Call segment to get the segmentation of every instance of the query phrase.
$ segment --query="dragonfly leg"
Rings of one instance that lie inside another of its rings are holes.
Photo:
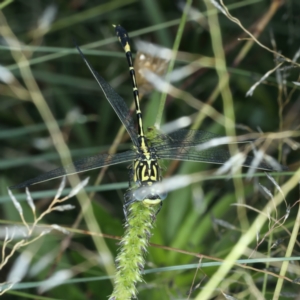
[[[123,210],[125,217],[127,223],[128,220],[128,209],[129,205],[137,201],[137,200],[133,198],[131,189],[128,189],[124,195],[124,201]]]
[[[133,187],[132,186],[132,184],[134,173],[134,171],[131,165],[129,168],[128,175],[129,173],[129,188]]]
[[[128,222],[128,217],[127,210],[127,206],[125,205],[123,205],[123,210],[126,222],[127,224]]]
[[[159,207],[158,208],[155,214],[156,217],[160,211],[161,210],[163,205],[163,201],[160,201]]]
[[[130,201],[126,202],[126,200],[123,206],[123,210],[126,222],[128,222],[128,209],[129,205],[134,201]]]
[[[152,214],[152,222],[154,222],[155,221],[158,214],[162,208],[163,203],[161,202],[163,201],[160,201],[159,206],[157,210],[153,216]]]

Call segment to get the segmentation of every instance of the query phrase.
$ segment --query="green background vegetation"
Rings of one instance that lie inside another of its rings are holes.
[[[92,66],[130,105],[133,97],[124,53],[117,41],[112,24],[121,24],[129,33],[135,54],[134,39],[140,39],[172,49],[177,34],[182,12],[175,1],[128,0],[124,1],[74,1],[13,1],[1,10],[3,15],[19,41],[29,46],[28,55],[33,75],[51,111],[57,122],[74,159],[107,151],[114,140],[121,124],[74,47],[73,39],[81,47]],[[241,222],[236,206],[229,206],[237,201],[237,187],[229,176],[200,182],[170,193],[156,221],[150,242],[212,257],[209,261],[225,258],[268,201],[259,190],[258,183],[267,186],[272,192],[276,189],[263,174],[250,180],[243,179],[244,201],[259,211],[247,210],[247,221]],[[247,51],[242,51],[245,41],[237,41],[241,37],[246,37],[241,28],[219,13],[218,17],[230,80],[230,88],[234,103],[235,123],[246,126],[254,131],[273,132],[288,130],[296,134],[299,127],[299,91],[295,90],[285,108],[281,103],[286,100],[299,76],[298,67],[280,73],[283,81],[278,81],[275,72],[256,89],[252,97],[245,96],[250,87],[278,63],[273,54],[254,43]],[[94,241],[86,230],[90,228],[85,217],[75,229],[70,229],[74,234],[65,250],[63,245],[69,237],[59,232],[52,232],[26,249],[34,253],[31,266],[51,254],[52,262],[32,278],[29,274],[22,279],[22,285],[4,295],[3,299],[107,299],[113,288],[105,267],[106,260],[96,261],[97,252]],[[1,226],[21,224],[19,215],[8,197],[6,187],[18,183],[61,165],[57,150],[53,145],[43,118],[27,93],[18,97],[14,86],[2,83],[0,87],[0,152]],[[218,267],[184,270],[181,265],[200,262],[198,257],[151,245],[144,269],[150,269],[154,272],[144,276],[145,281],[138,285],[139,299],[187,299],[190,290],[199,285],[189,296],[192,300],[204,287]],[[300,3],[296,1],[263,1],[224,1],[232,15],[239,19],[245,27],[253,33],[260,29],[259,40],[273,50],[272,39],[276,41],[276,51],[291,59],[299,49],[299,23]],[[210,57],[211,67],[199,64],[194,73],[172,84],[206,103],[217,88],[219,79],[213,62],[212,38],[206,15],[207,7],[203,1],[193,1],[192,7],[205,15],[201,18],[186,21],[179,49],[181,56],[175,63],[175,68],[182,67],[201,57]],[[94,190],[91,203],[97,223],[105,234],[118,237],[123,234],[123,194],[127,186],[128,172],[124,164],[111,167],[105,171],[101,184],[94,186],[99,169],[81,175],[81,179],[90,176],[88,191]],[[279,275],[279,268],[261,263],[252,265],[262,272],[234,267],[212,295],[221,297],[223,292],[240,299],[257,299],[256,289],[268,299],[273,299],[277,278],[263,273],[266,268]],[[296,205],[284,225],[267,237],[257,250],[259,254],[274,257],[284,256],[296,216]],[[183,116],[193,116],[201,113],[183,99],[167,96],[162,124]],[[47,208],[59,185],[59,180],[53,180],[31,187],[38,213]],[[76,206],[75,210],[51,213],[43,219],[42,224],[58,224],[69,229],[83,209],[75,197],[67,202]],[[299,164],[299,150],[293,151],[285,144],[275,143],[266,152],[289,166],[291,172],[296,171]],[[210,164],[164,162],[166,176],[194,173],[218,167]],[[38,296],[37,288],[40,282],[62,269],[70,269],[75,275],[63,284]],[[153,126],[158,110],[161,94],[154,90],[142,100],[145,127]],[[44,10],[49,5],[57,6],[57,14],[48,32],[40,35],[35,29]],[[24,87],[24,80],[5,43],[0,44],[1,55],[0,64],[8,68]],[[205,117],[199,128],[223,135],[226,129],[212,118]],[[24,191],[13,191],[23,207],[27,221],[32,222],[32,213],[25,201]],[[15,260],[25,248],[15,254],[0,273],[0,278],[3,283]],[[106,238],[106,243],[113,258],[117,255],[117,239]],[[285,280],[281,292],[299,293],[298,286]],[[223,99],[217,94],[211,106],[223,115]],[[296,187],[286,198],[291,205],[300,198]],[[277,209],[277,220],[285,214],[286,206],[282,203]],[[125,136],[120,143],[119,150],[130,147],[130,142]],[[270,249],[270,245],[279,238],[284,240],[276,249]],[[280,185],[288,180],[289,176],[274,177]],[[260,232],[260,240],[268,230],[268,221]],[[163,272],[159,268],[175,266],[175,270]],[[299,245],[295,244],[293,256],[299,255]],[[257,243],[254,238],[248,249],[254,249]],[[248,133],[245,129],[237,128],[237,134]],[[288,273],[288,278],[295,279],[298,274]],[[251,250],[242,257],[250,257]],[[282,294],[279,299],[289,299]]]

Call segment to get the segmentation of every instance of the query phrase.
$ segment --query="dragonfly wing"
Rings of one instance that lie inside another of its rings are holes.
[[[96,80],[103,92],[106,98],[118,116],[122,123],[126,129],[134,145],[138,147],[138,138],[130,112],[125,102],[122,97],[120,97],[106,81],[92,68],[88,61],[83,54],[79,47],[80,46],[75,45],[85,63]]]
[[[224,149],[212,148],[205,150],[201,150],[199,151],[194,148],[190,147],[181,147],[177,149],[171,148],[173,149],[167,149],[167,148],[163,151],[157,151],[158,157],[162,159],[174,160],[191,161],[208,163],[223,164],[228,161],[231,157],[230,153]],[[274,171],[274,168],[265,162],[261,162],[256,168],[267,171]],[[252,164],[255,157],[247,156],[242,164],[244,166],[248,167],[252,167]]]
[[[128,151],[112,155],[108,154],[99,154],[89,157],[74,161],[73,165],[69,165],[65,167],[61,167],[48,172],[42,174],[34,178],[25,181],[19,184],[9,187],[11,189],[23,188],[32,185],[46,181],[64,176],[91,170],[103,167],[126,162],[132,161],[136,158],[136,154],[133,150]]]
[[[159,158],[173,160],[194,161],[210,163],[222,164],[229,160],[231,157],[230,153],[225,149],[220,148],[219,146],[210,148],[205,150],[197,150],[195,147],[214,138],[219,138],[220,136],[206,131],[198,130],[189,130],[183,129],[167,135],[159,134],[152,144],[156,148]],[[261,162],[256,168],[259,169],[273,172],[274,168],[265,162]],[[254,159],[255,158],[248,155],[242,165],[247,167],[251,167]]]
[[[221,136],[207,131],[201,130],[194,130],[182,129],[171,133],[167,135],[163,134],[159,134],[151,141],[151,145],[160,149],[164,149],[164,147],[168,147],[169,148],[173,146],[179,148],[177,147],[188,146],[195,146],[208,141],[214,138],[219,138],[223,136]]]

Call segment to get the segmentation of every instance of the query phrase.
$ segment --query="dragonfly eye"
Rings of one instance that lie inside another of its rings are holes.
[[[156,194],[159,196],[160,200],[165,200],[168,194],[167,192],[163,192]]]
[[[142,201],[146,198],[147,198],[148,193],[149,193],[148,189],[141,187],[137,189],[132,192],[132,195],[133,199],[137,200],[138,201]]]

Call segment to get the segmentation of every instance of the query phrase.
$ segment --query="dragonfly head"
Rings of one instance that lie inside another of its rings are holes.
[[[131,196],[134,201],[142,201],[146,204],[151,205],[149,204],[154,205],[161,202],[162,201],[167,197],[167,192],[162,191],[159,189],[154,185],[155,186],[140,186],[140,187],[136,189],[131,191]]]

